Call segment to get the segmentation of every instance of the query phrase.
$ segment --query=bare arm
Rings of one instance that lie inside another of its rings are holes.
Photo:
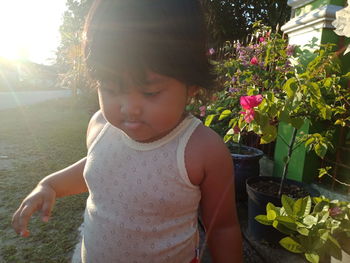
[[[231,156],[221,138],[212,131],[206,130],[202,131],[204,135],[199,137],[205,138],[206,146],[208,150],[203,150],[204,176],[200,184],[201,191],[202,195],[201,206],[202,219],[206,229],[206,239],[212,256],[213,262],[220,263],[243,262],[242,240],[240,226],[238,220],[235,203],[234,190],[233,164]]]
[[[45,187],[50,187],[55,193],[56,198],[87,192],[88,190],[85,181],[83,177],[83,173],[86,161],[86,156],[84,158],[64,169],[54,173],[46,177],[39,182],[38,186]]]
[[[20,206],[14,214],[12,220],[12,225],[16,232],[25,237],[29,236],[29,232],[27,228],[28,223],[33,213],[37,211],[41,212],[43,221],[48,221],[55,202],[56,198],[85,192],[88,190],[85,181],[83,177],[83,173],[86,161],[86,158],[84,158],[64,169],[47,176],[42,180],[39,183],[35,188],[22,202]],[[89,147],[101,130],[105,123],[101,113],[97,112],[91,119],[89,125],[87,133],[87,146]]]

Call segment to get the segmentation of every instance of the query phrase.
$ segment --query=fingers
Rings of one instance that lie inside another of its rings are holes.
[[[54,200],[48,200],[50,201],[45,201],[43,205],[41,210],[42,212],[42,217],[41,217],[43,222],[48,222],[51,215],[52,208],[54,203]]]
[[[44,204],[41,206],[30,204],[30,202],[22,204],[18,210],[14,213],[12,220],[12,225],[16,233],[21,235],[23,237],[27,237],[31,234],[30,233],[28,229],[28,225],[29,221],[32,216],[36,211],[41,210],[42,214],[42,221],[47,222],[48,222],[51,212],[54,201],[53,200],[44,201]]]
[[[33,190],[24,200],[18,209],[14,214],[12,220],[12,225],[16,233],[21,235],[21,236],[25,237],[29,236],[30,232],[28,230],[28,225],[29,221],[33,214],[37,211],[41,211],[41,217],[42,221],[47,222],[49,219],[55,201],[55,197],[56,197],[55,193],[52,189],[48,187],[39,186]]]
[[[17,234],[19,234],[24,237],[25,237],[29,236],[29,232],[27,228],[28,223],[32,215],[35,211],[34,209],[31,209],[31,207],[27,205],[21,205],[20,207],[15,213],[12,220],[12,225]]]

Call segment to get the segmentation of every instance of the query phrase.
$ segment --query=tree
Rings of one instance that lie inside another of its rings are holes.
[[[211,42],[216,43],[220,43],[227,40],[238,40],[242,39],[252,32],[253,23],[260,20],[264,24],[273,28],[275,28],[278,24],[281,25],[285,23],[290,18],[291,10],[287,4],[287,0],[266,0],[262,1],[250,0],[201,0],[205,10],[206,19],[210,34],[209,37]]]
[[[92,85],[86,73],[81,45],[82,43],[82,35],[84,26],[85,18],[93,1],[94,0],[67,0],[66,6],[67,8],[63,16],[63,23],[60,27],[61,41],[57,51],[57,58],[56,62],[59,68],[62,82],[63,85],[67,86],[73,90],[73,94],[77,94],[77,90],[83,90]]]

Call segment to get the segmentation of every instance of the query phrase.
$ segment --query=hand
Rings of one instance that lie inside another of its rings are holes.
[[[27,228],[28,223],[33,213],[37,211],[41,211],[41,215],[42,221],[46,222],[50,219],[51,212],[55,202],[56,197],[56,193],[50,186],[44,185],[39,184],[22,202],[20,206],[14,214],[12,218],[12,225],[17,234],[19,234],[23,237],[28,237],[30,233]]]

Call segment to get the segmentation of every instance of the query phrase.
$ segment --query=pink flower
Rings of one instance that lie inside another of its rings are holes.
[[[286,50],[287,56],[292,56],[293,55],[295,50],[295,46],[293,45],[288,45]]]
[[[200,112],[200,116],[203,117],[205,116],[206,112],[206,106],[203,106],[199,107]]]
[[[329,211],[330,216],[333,217],[338,215],[342,213],[342,211],[340,207],[333,207],[335,208],[330,208]]]
[[[214,48],[210,48],[208,51],[209,55],[213,55],[215,53],[215,49]]]
[[[235,126],[234,126],[233,130],[234,134],[239,134],[240,133],[240,129],[237,125]]]
[[[265,38],[264,37],[260,37],[259,40],[260,44],[261,43],[265,41]]]
[[[249,110],[247,109],[251,109],[257,106],[261,103],[263,99],[262,95],[258,94],[260,95],[246,96],[241,96],[240,99],[240,103],[243,108],[244,109]]]
[[[246,109],[246,111],[244,112],[239,112],[244,115],[244,120],[248,123],[249,123],[253,121],[255,116],[255,112],[253,108],[249,108],[251,109]]]
[[[258,59],[254,56],[250,61],[251,66],[252,65],[256,65],[260,63],[259,62]]]

